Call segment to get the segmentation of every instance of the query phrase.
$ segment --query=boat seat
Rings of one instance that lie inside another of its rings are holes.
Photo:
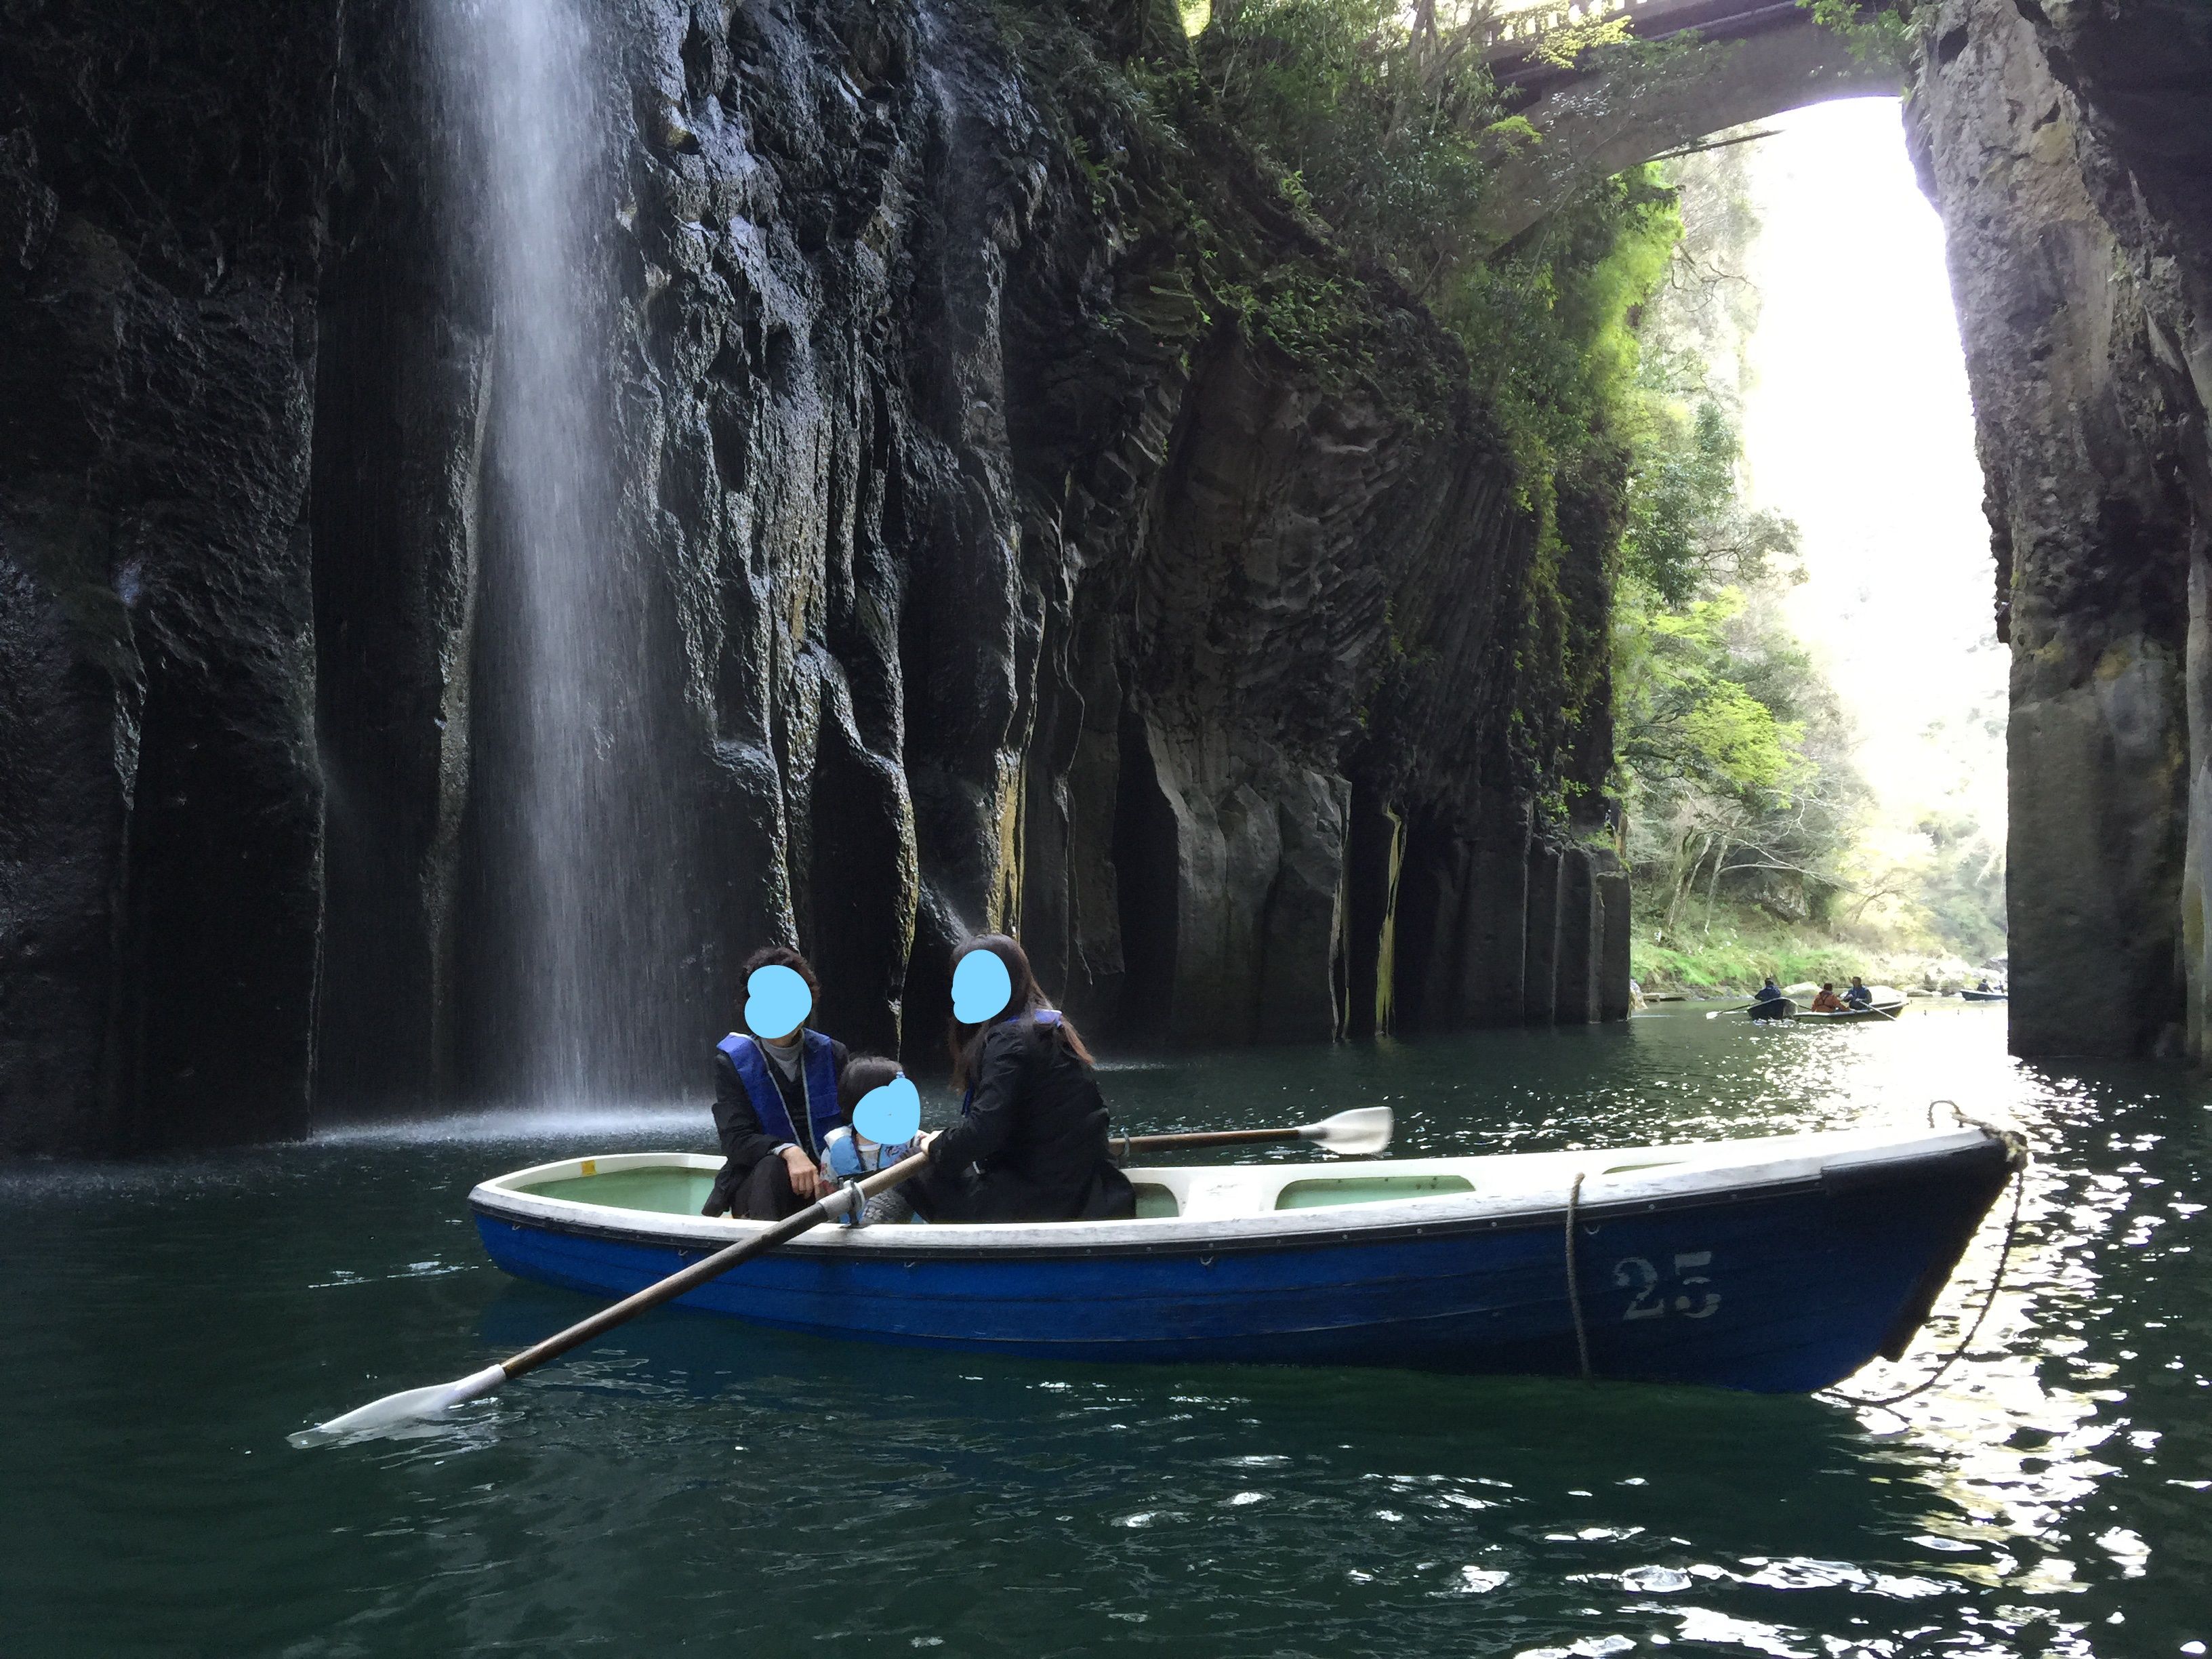
[[[519,1190],[545,1197],[679,1216],[697,1216],[714,1185],[715,1171],[679,1167],[645,1167],[599,1171],[594,1160],[585,1161],[585,1173],[522,1186]]]
[[[1167,1186],[1154,1182],[1138,1182],[1133,1183],[1135,1202],[1136,1218],[1174,1218],[1182,1213],[1175,1192]]]

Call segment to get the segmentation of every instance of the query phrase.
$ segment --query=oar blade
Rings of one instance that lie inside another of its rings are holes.
[[[1389,1146],[1394,1130],[1394,1117],[1391,1109],[1381,1106],[1351,1109],[1300,1129],[1299,1135],[1342,1156],[1378,1155]]]
[[[310,1429],[300,1431],[289,1437],[289,1443],[297,1448],[314,1447],[376,1434],[407,1423],[436,1419],[454,1406],[489,1395],[507,1379],[501,1366],[495,1365],[463,1379],[391,1394]]]

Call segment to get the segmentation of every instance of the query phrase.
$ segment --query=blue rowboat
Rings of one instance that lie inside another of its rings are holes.
[[[1971,1127],[1943,1131],[1862,1130],[1707,1144],[1500,1157],[1135,1169],[1137,1219],[1047,1224],[823,1226],[690,1292],[679,1304],[793,1331],[867,1341],[1074,1361],[1380,1365],[1455,1372],[1577,1375],[1583,1339],[1591,1375],[1777,1392],[1814,1390],[1849,1376],[1877,1354],[1900,1357],[2022,1153],[2011,1139]],[[720,1160],[678,1152],[567,1159],[499,1176],[476,1188],[470,1201],[490,1256],[516,1276],[612,1297],[631,1292],[765,1224],[697,1215]]]

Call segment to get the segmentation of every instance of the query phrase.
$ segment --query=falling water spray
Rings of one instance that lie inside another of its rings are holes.
[[[617,331],[608,237],[617,187],[586,0],[432,0],[445,10],[449,62],[462,83],[460,146],[474,164],[456,199],[483,211],[472,235],[494,332],[483,490],[483,582],[471,799],[483,922],[491,936],[475,942],[481,1074],[493,1091],[552,1104],[667,1087],[670,955],[680,868],[672,812],[655,780],[651,652],[652,576],[625,529],[617,465],[613,345]]]

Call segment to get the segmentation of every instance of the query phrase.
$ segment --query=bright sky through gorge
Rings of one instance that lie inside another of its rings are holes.
[[[1887,839],[1929,806],[1970,811],[1992,842],[2001,842],[2005,818],[2003,728],[2007,665],[1991,625],[1992,574],[1967,384],[1945,265],[1942,224],[1914,179],[1895,100],[1869,99],[1818,105],[1759,125],[1775,135],[1749,147],[1753,200],[1763,225],[1749,256],[1763,304],[1749,348],[1753,379],[1744,434],[1752,488],[1759,502],[1795,517],[1802,530],[1807,580],[1789,599],[1790,622],[1822,657],[1858,726],[1860,764],[1879,801],[1874,838]]]

